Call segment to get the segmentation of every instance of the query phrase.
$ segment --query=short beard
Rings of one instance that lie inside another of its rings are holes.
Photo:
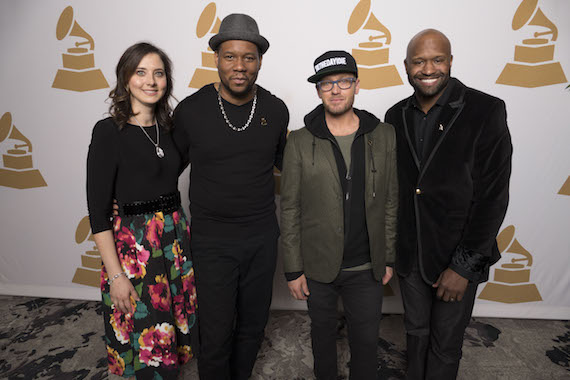
[[[238,92],[232,90],[228,83],[227,84],[224,80],[220,78],[220,84],[229,95],[234,98],[241,99],[246,98],[252,94],[255,84],[257,77],[256,75],[255,77],[251,83],[242,91]]]
[[[416,84],[416,79],[409,76],[408,77],[409,82],[419,96],[423,98],[430,98],[441,94],[446,87],[449,82],[451,73],[450,74],[450,70],[448,73],[443,75],[443,81],[436,87],[432,89],[428,92],[425,92],[421,86]]]
[[[354,100],[354,95],[346,104],[346,106],[341,109],[333,109],[328,106],[324,101],[323,105],[325,109],[330,115],[335,116],[341,116],[348,112],[353,108]]]

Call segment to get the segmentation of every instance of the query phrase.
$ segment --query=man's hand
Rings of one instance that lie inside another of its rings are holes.
[[[389,282],[393,275],[393,268],[388,266],[386,266],[385,270],[385,274],[382,278],[382,284],[385,285]]]
[[[113,199],[113,204],[112,211],[113,217],[114,217],[118,216],[118,212],[119,208],[118,203],[116,199]]]
[[[437,281],[432,285],[434,288],[438,288],[437,293],[437,297],[442,300],[446,302],[461,301],[465,292],[466,288],[468,284],[468,280],[461,276],[451,269],[447,267],[440,275]]]
[[[304,274],[296,279],[288,282],[288,285],[290,293],[295,299],[300,300],[307,300],[310,293],[307,285],[307,281]]]

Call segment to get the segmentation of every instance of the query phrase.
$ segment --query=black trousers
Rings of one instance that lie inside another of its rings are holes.
[[[423,280],[418,269],[414,269],[407,277],[399,277],[404,309],[404,321],[407,334],[407,380],[441,380],[456,379],[461,358],[464,333],[471,317],[478,284],[469,283],[463,298],[461,302],[447,302],[437,299],[436,294],[437,290]]]
[[[200,352],[198,356],[198,368],[200,380],[244,380],[250,377],[264,334],[264,329],[267,322],[271,300],[273,279],[276,264],[278,231],[247,239],[233,240],[221,240],[192,235],[191,244],[197,289],[200,339]]]
[[[338,312],[337,308],[338,296],[342,298],[348,330],[349,344],[351,356],[350,363],[350,379],[359,380],[377,379],[378,367],[377,349],[379,328],[382,313],[383,286],[374,277],[371,270],[363,271],[341,271],[337,278],[331,283],[322,283],[308,279],[308,286],[310,294],[307,301],[309,315],[311,319],[311,328],[312,346],[314,358],[314,372],[318,380],[337,379],[337,332]]]

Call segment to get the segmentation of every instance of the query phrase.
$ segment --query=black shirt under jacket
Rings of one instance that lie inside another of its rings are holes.
[[[439,127],[436,123],[439,119],[443,106],[447,103],[454,85],[454,81],[449,81],[448,84],[443,93],[432,107],[427,113],[424,113],[415,96],[412,96],[411,101],[413,108],[413,124],[412,133],[415,135],[411,137],[415,144],[415,150],[421,165],[423,166],[424,157],[428,157],[431,152],[433,145],[437,139],[435,136]]]

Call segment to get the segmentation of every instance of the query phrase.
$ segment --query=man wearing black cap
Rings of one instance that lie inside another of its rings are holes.
[[[350,379],[360,380],[377,379],[377,343],[382,304],[383,286],[391,279],[395,253],[398,188],[397,182],[395,133],[392,126],[381,122],[370,113],[353,108],[354,97],[360,91],[356,62],[349,53],[342,51],[328,51],[314,61],[315,74],[308,79],[316,88],[322,103],[305,117],[305,127],[291,133],[285,151],[281,187],[281,223],[285,273],[290,291],[294,298],[307,301],[310,319],[315,374],[318,380],[337,379],[336,329],[338,296],[342,298],[348,327],[349,343],[351,352]]]
[[[268,41],[260,35],[255,19],[243,14],[232,14],[223,19],[218,33],[208,42],[214,51],[220,82],[205,86],[179,104],[175,112],[174,139],[186,164],[191,163],[190,181],[191,247],[196,275],[201,348],[198,357],[199,376],[202,380],[247,379],[250,375],[262,340],[271,301],[273,276],[275,269],[279,231],[275,214],[273,166],[281,167],[289,116],[285,103],[255,83],[263,56],[269,46]]]

